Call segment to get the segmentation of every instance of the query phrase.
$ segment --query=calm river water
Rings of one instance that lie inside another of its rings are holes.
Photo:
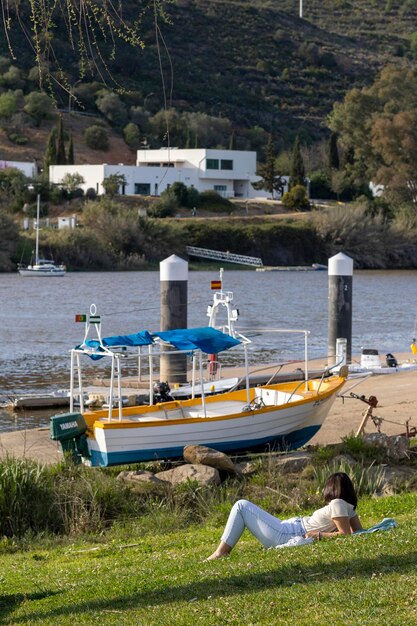
[[[130,272],[125,273],[69,273],[63,278],[37,279],[11,274],[0,275],[0,400],[17,393],[47,391],[69,386],[69,350],[83,339],[84,326],[74,322],[75,313],[87,313],[92,302],[102,316],[103,336],[133,333],[142,329],[159,330],[159,272]],[[328,295],[327,272],[277,272],[227,271],[224,276],[223,289],[234,292],[234,302],[240,312],[239,327],[249,328],[254,336],[251,358],[254,363],[303,358],[303,342],[293,336],[269,335],[256,340],[256,329],[265,327],[306,329],[310,331],[309,357],[324,357],[327,353]],[[407,352],[414,334],[417,308],[417,271],[357,271],[353,278],[353,328],[352,353],[359,353],[362,346],[377,348],[382,352]],[[202,326],[207,324],[206,309],[213,299],[209,281],[218,278],[218,272],[189,272],[188,301],[188,326]],[[48,422],[45,417],[17,416],[0,409],[0,430],[14,430],[25,420],[25,426]]]

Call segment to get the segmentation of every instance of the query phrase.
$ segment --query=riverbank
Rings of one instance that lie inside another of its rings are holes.
[[[378,400],[378,405],[373,414],[382,418],[381,431],[392,436],[406,432],[405,422],[410,419],[409,426],[417,428],[417,396],[416,392],[417,370],[408,372],[376,376],[370,376],[352,389],[353,393],[367,398],[374,395]],[[336,399],[322,427],[309,443],[313,445],[326,445],[340,442],[343,437],[356,432],[360,425],[365,411],[369,405],[349,397],[349,389],[358,383],[358,379],[351,379],[346,382],[343,393],[346,397]],[[0,433],[0,458],[11,457],[32,459],[42,463],[53,464],[61,460],[60,446],[50,440],[48,427]],[[312,368],[325,366],[324,360],[318,359],[309,364]],[[371,420],[366,427],[366,432],[377,432]],[[397,355],[401,358],[409,355]]]

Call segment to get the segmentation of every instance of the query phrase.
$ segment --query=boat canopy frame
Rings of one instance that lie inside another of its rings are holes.
[[[250,390],[248,352],[248,345],[253,342],[245,335],[237,331],[234,326],[234,319],[228,318],[232,323],[226,330],[234,331],[231,335],[211,326],[197,328],[152,332],[145,330],[133,334],[102,337],[101,328],[101,316],[97,314],[97,306],[91,303],[89,315],[85,315],[85,329],[83,342],[71,350],[70,391],[70,412],[74,412],[74,400],[78,396],[81,414],[85,408],[81,360],[81,356],[85,355],[96,361],[106,358],[111,358],[111,367],[108,408],[108,420],[112,419],[114,406],[118,407],[118,419],[121,420],[123,415],[122,380],[121,362],[127,355],[128,348],[138,347],[138,368],[141,369],[142,348],[148,347],[147,359],[149,370],[149,402],[152,406],[154,399],[154,360],[164,355],[187,354],[192,358],[191,398],[195,398],[196,380],[196,370],[199,374],[203,412],[206,416],[203,365],[203,354],[214,354],[241,345],[244,351],[244,376],[247,402],[250,403]],[[308,338],[310,331],[303,329],[289,329],[257,328],[256,333],[280,333],[301,334],[304,338],[304,382],[308,386]],[[218,306],[222,306],[222,295],[226,296],[226,309],[231,305],[230,293],[221,292],[216,300]],[[77,377],[78,391],[75,390]],[[90,336],[95,330],[95,337]],[[251,330],[242,329],[246,332]],[[141,376],[139,370],[139,381]]]
[[[252,342],[245,337],[231,336],[211,327],[207,327],[166,331],[160,331],[152,333],[146,330],[130,335],[119,335],[103,338],[101,331],[101,316],[97,315],[96,305],[92,304],[85,321],[85,330],[83,342],[71,350],[70,391],[70,412],[74,411],[74,400],[78,395],[80,406],[80,412],[84,413],[84,397],[81,360],[81,356],[86,355],[95,362],[107,357],[111,359],[111,367],[109,397],[109,408],[108,419],[112,419],[114,401],[117,399],[119,421],[122,419],[122,385],[121,360],[126,357],[127,348],[148,346],[149,378],[149,402],[153,405],[153,386],[154,382],[153,373],[153,363],[155,358],[159,358],[163,355],[184,354],[192,356],[192,397],[195,397],[195,384],[196,356],[198,355],[199,362],[198,366],[201,384],[203,380],[203,353],[209,354],[224,351],[241,344],[244,348],[247,395],[249,400],[249,374],[247,344]],[[203,383],[201,386],[201,396],[205,414],[205,396]],[[90,338],[90,333],[95,329],[95,338]],[[77,376],[78,392],[75,391],[75,380]],[[117,398],[114,397],[117,386]],[[159,348],[157,353],[154,348]],[[168,349],[163,348],[168,345]]]

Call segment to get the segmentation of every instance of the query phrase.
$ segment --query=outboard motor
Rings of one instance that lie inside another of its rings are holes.
[[[387,353],[386,356],[386,363],[388,367],[397,367],[398,365],[397,359],[391,353]]]
[[[50,438],[55,441],[59,441],[61,445],[64,454],[69,454],[75,464],[79,464],[84,460],[88,460],[90,457],[87,440],[87,425],[83,417],[80,413],[67,413],[53,416],[50,419]]]
[[[154,383],[153,388],[153,395],[154,403],[168,402],[174,400],[170,394],[170,387],[168,382],[159,381]]]

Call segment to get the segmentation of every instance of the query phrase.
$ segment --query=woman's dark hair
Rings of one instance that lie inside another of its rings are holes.
[[[323,496],[326,504],[334,499],[339,498],[351,504],[356,509],[358,499],[351,481],[348,475],[343,472],[338,472],[329,476],[325,484],[323,491]]]

